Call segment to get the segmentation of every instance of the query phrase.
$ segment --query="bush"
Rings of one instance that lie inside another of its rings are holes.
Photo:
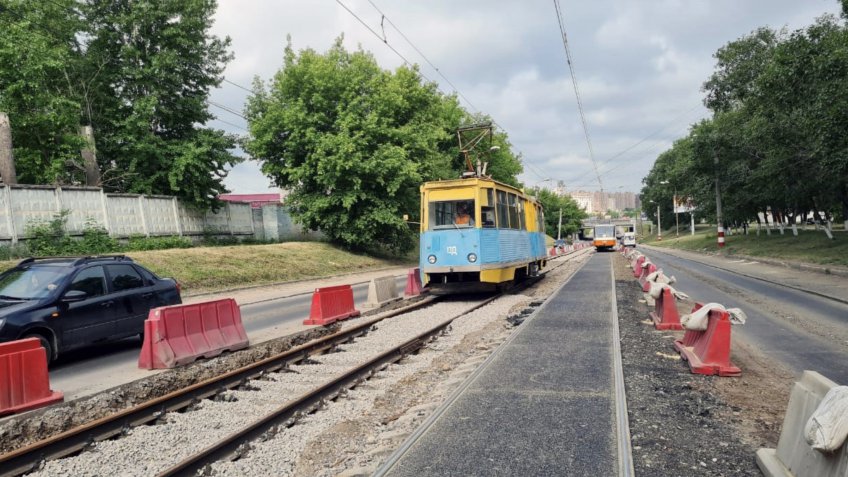
[[[115,238],[110,237],[106,229],[90,218],[84,225],[82,238],[77,241],[73,241],[73,250],[74,254],[87,255],[93,255],[111,253],[121,251],[121,246]]]
[[[191,248],[193,245],[189,238],[177,236],[151,237],[139,236],[132,236],[128,239],[128,243],[124,247],[126,251],[138,251],[155,250],[179,248]]]
[[[26,228],[26,232],[29,238],[26,244],[30,254],[36,256],[52,256],[68,254],[73,245],[72,240],[65,230],[68,215],[70,214],[70,210],[64,210],[54,215],[54,218],[47,222],[30,222]]]

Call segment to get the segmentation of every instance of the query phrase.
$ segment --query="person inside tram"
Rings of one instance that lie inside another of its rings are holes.
[[[474,222],[473,218],[469,215],[468,206],[464,203],[459,203],[457,207],[457,213],[453,222],[457,225],[474,226]]]

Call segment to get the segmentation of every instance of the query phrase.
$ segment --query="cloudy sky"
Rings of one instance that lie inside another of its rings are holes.
[[[404,62],[342,5],[347,7],[410,62],[420,64],[422,73],[448,94],[454,90],[415,49],[424,54],[470,103],[461,100],[467,109],[487,113],[507,132],[516,151],[523,154],[524,172],[519,178],[527,185],[551,186],[562,180],[567,189],[599,190],[581,125],[553,0],[416,0],[267,0],[220,0],[213,33],[231,38],[235,57],[225,72],[227,82],[212,93],[212,112],[219,118],[210,125],[243,135],[246,121],[222,108],[242,111],[248,93],[238,86],[248,87],[255,75],[268,80],[280,67],[288,33],[296,50],[309,47],[324,52],[342,32],[348,49],[360,47],[371,52],[384,69],[394,69]],[[802,28],[824,13],[839,13],[837,0],[560,0],[568,39],[596,161],[604,190],[638,192],[657,155],[686,133],[689,125],[708,115],[700,88],[715,66],[712,54],[721,46],[761,26]],[[276,190],[253,160],[234,167],[225,183],[234,193],[258,193]]]

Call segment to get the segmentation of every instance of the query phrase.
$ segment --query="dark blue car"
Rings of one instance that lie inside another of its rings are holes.
[[[182,303],[179,284],[171,278],[160,278],[128,257],[115,255],[72,258],[25,259],[15,267],[0,274],[0,343],[30,337],[40,339],[50,362],[66,351],[102,342],[111,341],[142,334],[145,320],[151,308]]]

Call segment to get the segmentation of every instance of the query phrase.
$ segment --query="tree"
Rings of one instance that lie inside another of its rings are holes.
[[[0,110],[9,114],[18,182],[35,184],[68,183],[81,179],[80,171],[70,166],[77,160],[82,142],[77,133],[79,122],[80,104],[75,88],[77,81],[77,68],[81,60],[80,47],[75,36],[81,27],[81,20],[73,9],[74,0],[0,0],[0,19],[3,25],[0,29]]]
[[[557,238],[559,229],[559,211],[562,210],[562,237],[576,232],[581,228],[581,223],[587,216],[584,210],[579,206],[575,200],[568,196],[561,196],[547,189],[538,189],[537,198],[542,205],[545,215],[545,223],[547,235]]]
[[[362,50],[347,52],[340,37],[324,55],[308,48],[295,54],[290,43],[285,49],[284,64],[267,88],[258,79],[246,110],[251,134],[244,147],[252,156],[263,161],[262,170],[279,186],[291,190],[287,200],[296,220],[309,229],[320,230],[333,241],[355,249],[385,249],[404,252],[412,246],[413,235],[402,217],[405,213],[415,218],[419,216],[419,185],[428,180],[457,178],[465,166],[459,166],[456,128],[470,119],[453,97],[440,94],[433,83],[423,83],[417,68],[403,66],[392,72],[382,70],[370,54]],[[515,180],[504,171],[500,179]]]
[[[216,196],[226,190],[222,183],[227,167],[240,160],[228,151],[235,147],[235,137],[218,130],[198,126],[215,117],[208,111],[209,89],[220,84],[224,66],[233,57],[227,52],[229,38],[221,39],[209,34],[216,5],[215,0],[164,0],[133,2],[116,2],[108,0],[87,0],[83,9],[91,38],[86,54],[85,77],[93,78],[85,96],[83,119],[94,127],[97,138],[98,157],[103,173],[103,186],[108,190],[139,193],[172,194],[202,207],[216,206]]]

